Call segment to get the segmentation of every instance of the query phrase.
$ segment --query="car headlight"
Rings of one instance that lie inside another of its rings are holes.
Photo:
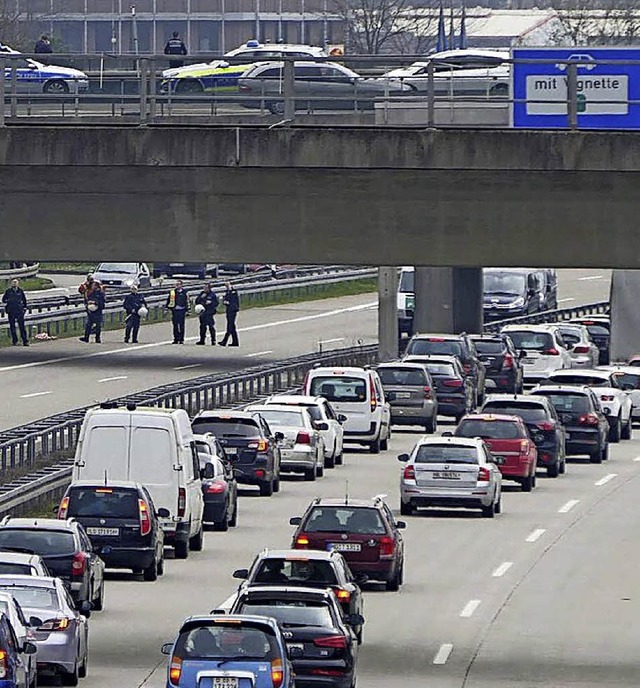
[[[525,300],[522,296],[511,303],[510,302],[509,307],[514,308],[518,308],[524,306]]]
[[[128,287],[130,287],[134,285],[135,281],[133,278],[129,278],[124,280],[124,284]]]

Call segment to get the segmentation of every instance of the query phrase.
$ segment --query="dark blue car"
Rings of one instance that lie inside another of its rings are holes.
[[[4,613],[0,613],[0,688],[29,688],[29,679],[28,670],[22,655],[32,655],[38,651],[34,643],[24,642],[21,648],[8,618]]]

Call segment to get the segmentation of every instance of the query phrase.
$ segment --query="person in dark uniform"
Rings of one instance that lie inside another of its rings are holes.
[[[12,342],[15,347],[18,343],[16,328],[17,323],[24,346],[29,346],[24,318],[27,305],[27,301],[25,292],[19,285],[19,279],[13,279],[11,287],[6,290],[2,298],[8,318],[9,328]]]
[[[237,291],[230,282],[226,282],[226,290],[222,300],[226,308],[226,331],[224,336],[220,343],[221,346],[226,346],[230,337],[231,341],[230,346],[239,346],[238,335],[236,327],[236,321],[239,308],[239,296]]]
[[[171,39],[169,39],[165,46],[164,51],[165,55],[179,55],[186,56],[188,52],[186,46],[179,36],[179,32],[174,31]],[[184,60],[180,59],[170,59],[169,64],[170,68],[176,68],[184,66]]]
[[[34,50],[35,53],[46,54],[50,54],[53,52],[51,43],[47,35],[42,35],[39,40],[35,43]]]
[[[78,339],[88,344],[90,335],[94,332],[96,343],[101,343],[101,330],[103,313],[106,303],[104,290],[101,284],[97,280],[93,280],[92,287],[85,293],[87,313],[87,319],[84,336]]]
[[[128,344],[131,337],[132,343],[138,343],[138,336],[141,320],[140,309],[147,306],[144,296],[138,293],[138,287],[132,284],[130,293],[125,297],[123,306],[126,313],[125,324],[125,331],[124,342]]]
[[[211,344],[216,346],[216,340],[215,323],[214,319],[219,301],[217,296],[212,290],[212,284],[205,284],[203,291],[198,296],[195,301],[196,307],[201,306],[205,309],[199,313],[200,329],[200,339],[196,345],[205,345],[207,329],[211,338]]]
[[[188,295],[183,286],[183,281],[177,280],[175,288],[170,291],[165,305],[172,313],[173,335],[173,344],[184,344],[185,334],[185,321],[189,308],[189,302]]]

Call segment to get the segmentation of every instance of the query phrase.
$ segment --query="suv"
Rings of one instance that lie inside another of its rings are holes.
[[[98,552],[108,568],[132,569],[134,573],[142,573],[145,581],[155,581],[164,571],[164,533],[157,517],[169,517],[168,509],[161,509],[156,513],[153,501],[145,487],[138,483],[122,481],[112,481],[107,484],[97,484],[91,481],[75,481],[70,485],[61,501],[58,511],[58,519],[73,517],[82,525],[94,548]]]
[[[280,490],[280,442],[285,438],[281,432],[273,433],[264,419],[257,413],[230,410],[228,411],[202,411],[196,415],[192,422],[193,432],[197,434],[213,433],[218,439],[234,469],[238,484],[258,485],[261,496],[269,496]]]
[[[570,353],[557,326],[540,324],[541,325],[508,325],[502,328],[501,333],[510,337],[516,349],[526,352],[522,359],[524,369],[524,381],[530,383],[538,383],[559,369],[568,369],[572,367],[572,361]]]
[[[485,367],[486,380],[485,384],[486,388],[502,392],[510,392],[519,395],[523,390],[523,367],[521,359],[524,355],[517,351],[511,340],[508,336],[492,335],[470,335],[475,345],[478,357]]]
[[[569,322],[581,324],[587,327],[592,339],[598,348],[599,352],[599,365],[608,365],[610,356],[610,317],[607,315],[593,315],[591,316],[585,316],[581,318],[574,318]]]
[[[239,591],[249,586],[274,585],[289,585],[324,589],[330,587],[334,592],[346,615],[357,614],[363,615],[364,598],[359,586],[368,580],[366,574],[353,575],[342,554],[334,550],[326,551],[311,550],[304,552],[297,550],[271,550],[265,549],[256,556],[250,569],[239,569],[233,572],[233,577],[244,581],[239,588]],[[353,627],[360,644],[362,641],[362,625]]]
[[[485,394],[485,369],[477,354],[475,346],[470,336],[464,333],[459,335],[447,334],[417,334],[412,337],[407,346],[406,355],[450,355],[457,356],[461,361],[465,374],[472,379],[477,394],[474,406],[483,402]]]
[[[541,282],[543,278],[540,271],[524,268],[491,268],[483,270],[483,310],[485,323],[523,316],[538,312],[543,306],[545,302],[545,294]]]
[[[415,291],[415,281],[414,277],[415,273],[414,267],[409,266],[401,268],[397,294],[398,330],[400,337],[404,332],[411,338],[414,333]]]
[[[404,563],[404,543],[400,530],[407,526],[403,521],[396,522],[390,509],[380,496],[370,500],[334,499],[317,499],[312,502],[303,516],[290,518],[290,524],[297,527],[292,540],[292,548],[297,549],[331,549],[342,553],[354,574],[365,573],[370,580],[385,582],[387,590],[398,590],[403,581]]]
[[[545,397],[525,395],[489,395],[481,410],[483,414],[495,414],[516,415],[521,417],[526,425],[538,451],[538,466],[546,467],[548,476],[554,478],[566,471],[565,445],[566,439],[566,432],[551,401]]]
[[[104,593],[104,562],[95,552],[89,539],[81,524],[72,518],[66,520],[33,518],[15,518],[7,516],[0,523],[0,548],[20,548],[39,554],[45,562],[52,575],[61,578],[69,589],[74,602],[79,605],[87,600],[95,610],[103,609]]]

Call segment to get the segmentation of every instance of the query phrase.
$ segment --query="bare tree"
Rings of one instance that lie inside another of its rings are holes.
[[[568,42],[574,45],[598,45],[635,44],[640,42],[640,8],[635,0],[556,0],[555,7],[560,24],[559,30],[555,38],[557,43]]]

